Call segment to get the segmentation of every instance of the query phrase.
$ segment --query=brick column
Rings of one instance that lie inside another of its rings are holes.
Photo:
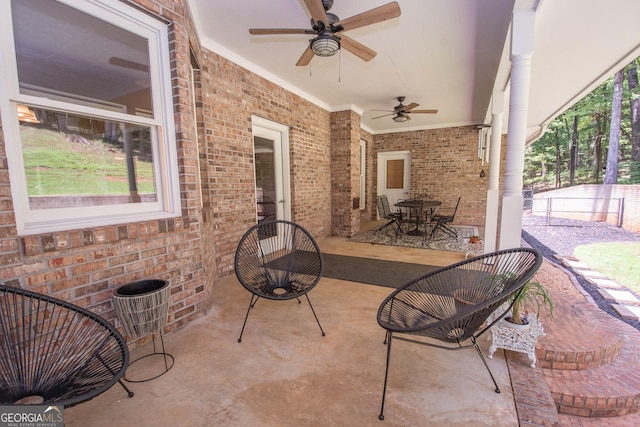
[[[331,170],[332,178],[331,182],[332,206],[332,236],[349,237],[359,230],[360,226],[359,203],[359,177],[360,171],[359,152],[361,116],[355,112],[350,110],[331,113]]]

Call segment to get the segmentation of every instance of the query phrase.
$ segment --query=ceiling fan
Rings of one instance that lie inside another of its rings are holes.
[[[309,64],[314,55],[325,57],[334,55],[341,47],[365,61],[369,61],[376,56],[377,52],[341,33],[394,18],[400,16],[400,9],[398,3],[394,1],[343,20],[334,14],[326,12],[332,7],[334,0],[303,0],[311,16],[312,29],[288,29],[284,28],[266,29],[249,29],[250,34],[257,35],[306,34],[317,36],[310,40],[308,46],[296,64],[298,66],[305,66]]]
[[[374,111],[385,111],[390,113],[375,117],[371,119],[376,119],[389,116],[394,115],[393,120],[396,122],[405,122],[411,119],[410,114],[434,114],[438,112],[438,109],[433,109],[413,110],[420,105],[413,102],[408,105],[403,105],[405,98],[404,96],[400,96],[396,98],[399,103],[393,110],[371,110]]]

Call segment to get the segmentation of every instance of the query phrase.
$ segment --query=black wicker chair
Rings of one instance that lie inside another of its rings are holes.
[[[104,392],[118,381],[127,392],[130,398],[133,394],[121,381],[129,362],[129,353],[124,339],[114,326],[99,316],[87,310],[58,299],[21,289],[0,285],[0,404],[48,404],[69,407],[91,399]]]
[[[480,356],[494,383],[497,394],[500,390],[477,343],[477,338],[484,333],[503,316],[497,316],[493,322],[485,323],[486,319],[512,296],[518,294],[542,264],[542,255],[535,249],[519,248],[494,252],[460,262],[440,269],[408,282],[397,289],[383,301],[378,311],[377,321],[386,330],[387,358],[381,408],[379,418],[384,419],[384,408],[392,340],[396,339],[448,350],[458,350],[464,348],[475,348]],[[410,338],[406,335],[425,337],[432,340]],[[393,334],[402,334],[406,336],[397,336]]]
[[[323,259],[318,245],[309,232],[299,225],[289,221],[274,220],[263,222],[249,229],[240,240],[235,255],[235,272],[241,284],[252,294],[238,342],[241,342],[249,313],[259,299],[284,300],[297,299],[300,304],[299,296],[305,295],[323,336],[325,335],[307,293],[316,286],[322,275],[323,267]]]

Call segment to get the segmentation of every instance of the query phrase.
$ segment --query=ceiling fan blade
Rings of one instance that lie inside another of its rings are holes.
[[[253,35],[270,35],[291,34],[317,34],[313,30],[309,29],[290,29],[280,28],[268,29],[249,29],[249,33]]]
[[[392,2],[381,6],[340,21],[333,25],[342,25],[344,29],[343,31],[347,31],[373,24],[398,17],[401,13],[400,8],[397,2]],[[308,4],[310,0],[304,1]]]
[[[393,113],[391,113],[375,117],[374,117],[371,119],[376,119],[389,116],[396,114],[394,111]]]
[[[414,110],[409,112],[412,113],[419,113],[434,114],[438,112],[438,110],[436,109],[425,109],[423,110]]]
[[[322,21],[328,27],[329,22],[321,0],[303,0],[312,18],[316,22]]]
[[[418,104],[413,102],[407,105],[402,108],[405,112],[408,112],[414,108],[418,107],[420,105]]]
[[[341,47],[352,53],[357,56],[361,59],[367,62],[374,58],[377,54],[375,51],[352,39],[346,36],[341,34],[340,36],[341,40]]]
[[[303,53],[296,64],[296,66],[304,66],[308,65],[314,56],[315,55],[313,51],[309,45],[306,50]]]
[[[371,109],[373,110],[369,110],[372,111],[383,112],[396,113],[396,111],[394,110],[385,110],[375,109]]]
[[[148,65],[118,57],[112,57],[108,60],[110,64],[126,68],[132,69],[137,71],[148,72],[149,70]]]

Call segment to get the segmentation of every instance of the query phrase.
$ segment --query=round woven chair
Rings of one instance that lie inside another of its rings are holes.
[[[99,316],[85,309],[55,298],[21,289],[0,285],[0,404],[48,404],[69,407],[94,398],[119,382],[131,398],[133,393],[120,381],[129,363],[129,352],[124,339],[114,326]]]
[[[273,220],[259,223],[248,230],[241,239],[236,251],[234,263],[236,275],[241,284],[252,294],[238,342],[241,342],[249,313],[259,299],[284,300],[297,299],[300,304],[299,297],[305,295],[323,336],[325,335],[307,293],[316,286],[322,275],[323,267],[323,259],[318,245],[309,232],[299,225],[286,220]]]
[[[542,256],[538,250],[526,248],[518,248],[498,251],[462,261],[434,271],[410,281],[396,289],[380,305],[377,317],[379,325],[386,330],[387,358],[381,408],[379,418],[384,420],[384,408],[392,343],[393,339],[449,350],[456,350],[475,347],[493,382],[496,394],[501,392],[477,342],[477,338],[490,329],[503,316],[496,316],[494,320],[486,321],[497,309],[504,313],[511,308],[511,304],[502,305],[519,293],[542,264]]]

